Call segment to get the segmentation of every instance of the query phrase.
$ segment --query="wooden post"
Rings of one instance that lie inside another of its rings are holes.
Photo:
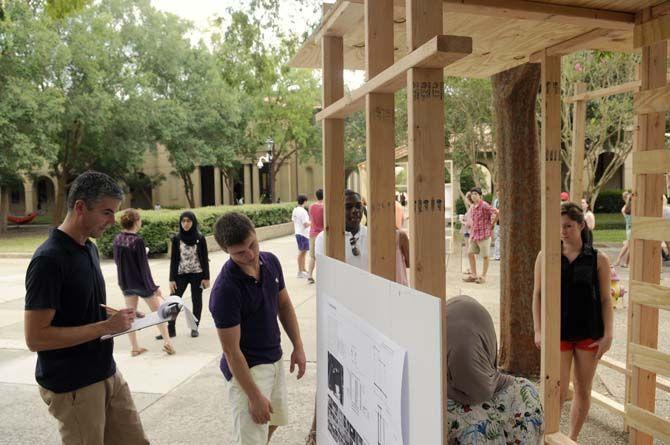
[[[561,105],[560,101],[561,69],[560,56],[547,56],[546,51],[542,58],[541,80],[542,88],[541,156],[542,224],[541,235],[542,265],[541,311],[542,315],[541,389],[545,414],[545,435],[559,432],[560,414],[560,385],[570,382],[560,382],[560,311],[561,259],[560,230],[561,153]]]
[[[344,191],[345,187],[344,168],[344,119],[323,119],[323,145],[325,206],[324,227],[326,235],[326,255],[341,261],[345,261],[344,244],[345,217],[344,210]],[[322,41],[323,75],[323,104],[324,108],[341,98],[344,92],[343,77],[344,62],[343,55],[343,38],[336,36],[324,36]]]
[[[584,151],[585,139],[586,117],[586,100],[579,100],[574,103],[573,116],[573,129],[572,152],[570,175],[570,197],[573,202],[579,203],[584,191],[583,183],[584,173]],[[578,95],[586,92],[586,83],[578,81],[575,85],[574,95]]]
[[[634,187],[633,216],[662,217],[661,197],[664,191],[664,174],[640,174],[635,176]],[[633,240],[631,256],[631,279],[656,284],[660,282],[661,263],[660,256],[660,241]],[[640,68],[641,92],[666,85],[667,55],[667,42],[662,42],[642,47],[642,58]],[[628,327],[632,330],[632,342],[656,349],[658,342],[658,324],[659,320],[658,309],[635,304],[632,313],[633,325]],[[637,151],[664,149],[665,113],[660,113],[638,115],[639,133]],[[631,403],[643,409],[653,412],[655,408],[655,373],[633,366],[632,370]],[[650,445],[654,442],[652,437],[630,426],[629,444]],[[651,9],[647,8],[640,15],[636,28],[642,27],[644,23],[652,19]]]
[[[409,230],[410,246],[410,282],[413,287],[441,299],[443,314],[445,310],[446,280],[444,202],[444,85],[442,69],[426,68],[411,68],[407,74],[408,136],[408,188],[410,212]],[[427,0],[406,0],[408,48],[412,51],[434,36],[442,34],[443,16],[443,6],[441,1]],[[448,443],[447,400],[447,348],[446,325],[443,322],[441,344],[442,387],[443,431],[443,443]]]
[[[369,166],[368,185],[369,271],[390,280],[395,280],[395,208],[394,201],[395,197],[394,114],[394,93],[372,93],[366,95],[367,155],[367,162]],[[365,0],[366,65],[367,79],[371,78],[393,64],[394,59],[393,12],[393,0]]]

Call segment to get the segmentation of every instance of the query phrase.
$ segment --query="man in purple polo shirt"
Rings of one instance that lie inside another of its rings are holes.
[[[305,374],[306,359],[296,315],[284,282],[283,272],[279,261],[273,253],[259,251],[259,245],[253,223],[244,215],[233,212],[222,216],[215,224],[215,239],[224,251],[230,255],[212,289],[209,306],[215,323],[223,350],[221,369],[226,379],[233,416],[233,443],[240,445],[266,445],[277,427],[288,423],[287,401],[278,316],[294,347],[290,360],[290,373],[298,366],[298,380]]]

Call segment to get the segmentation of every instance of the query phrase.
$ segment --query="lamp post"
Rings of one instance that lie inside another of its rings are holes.
[[[270,203],[274,203],[274,192],[273,169],[273,160],[274,142],[272,138],[268,138],[266,141],[267,154],[267,158],[269,174],[269,185]]]

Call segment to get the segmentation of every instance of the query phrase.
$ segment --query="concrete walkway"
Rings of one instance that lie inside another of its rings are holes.
[[[130,358],[128,338],[120,337],[115,342],[115,358],[120,369],[129,383],[149,437],[154,444],[230,444],[230,417],[223,378],[218,368],[221,349],[211,317],[207,309],[209,291],[205,291],[201,337],[194,339],[188,336],[185,321],[178,321],[178,336],[175,340],[176,355],[168,356],[161,352],[161,344],[153,339],[158,330],[148,329],[139,333],[140,343],[151,351],[138,357]],[[0,394],[0,444],[60,444],[56,423],[49,415],[46,407],[39,397],[34,379],[35,354],[27,350],[23,337],[24,275],[29,259],[0,259]],[[299,381],[288,377],[289,399],[292,417],[290,426],[279,429],[272,442],[278,444],[302,444],[311,421],[314,402],[316,374],[316,310],[315,287],[296,277],[295,244],[293,236],[262,242],[261,249],[275,252],[282,261],[288,289],[296,309],[308,359],[307,374]],[[497,325],[499,318],[499,263],[493,261],[488,282],[482,285],[461,282],[461,267],[466,268],[458,250],[448,260],[448,295],[467,293],[479,299],[491,313]],[[594,405],[580,443],[602,445],[627,443],[620,418]],[[623,402],[623,376],[604,368],[596,378],[596,389]],[[616,313],[616,332],[614,346],[609,356],[621,361],[625,361],[626,311],[620,308]],[[123,306],[123,297],[116,284],[116,271],[113,261],[104,261],[102,268],[106,279],[109,304],[115,307]],[[164,258],[150,261],[155,280],[167,289],[169,261]],[[670,323],[666,314],[662,314],[661,349],[670,350]],[[227,259],[227,254],[216,252],[210,255],[212,275],[216,274]],[[666,393],[659,392],[657,407],[666,417],[670,411],[670,399]],[[284,334],[285,357],[290,356],[291,346]],[[627,271],[623,270],[622,277],[627,278]]]

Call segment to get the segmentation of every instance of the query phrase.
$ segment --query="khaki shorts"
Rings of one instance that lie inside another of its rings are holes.
[[[227,383],[229,400],[231,406],[233,421],[233,445],[267,445],[269,425],[280,426],[288,424],[288,409],[284,367],[281,359],[273,364],[256,365],[250,369],[253,380],[263,395],[270,400],[273,411],[269,424],[255,424],[249,412],[248,397],[234,377]]]
[[[43,401],[47,404],[50,414],[58,420],[60,436],[64,445],[110,445],[114,444],[125,445],[144,445],[150,443],[145,434],[128,386],[118,370],[114,375],[105,380],[87,386],[74,391],[63,393],[55,393],[42,387],[38,387]]]
[[[310,237],[309,240],[309,254],[312,259],[315,259],[315,245],[316,237]]]
[[[491,237],[476,241],[471,239],[470,239],[469,243],[469,247],[468,254],[475,254],[479,255],[483,257],[490,257]]]

